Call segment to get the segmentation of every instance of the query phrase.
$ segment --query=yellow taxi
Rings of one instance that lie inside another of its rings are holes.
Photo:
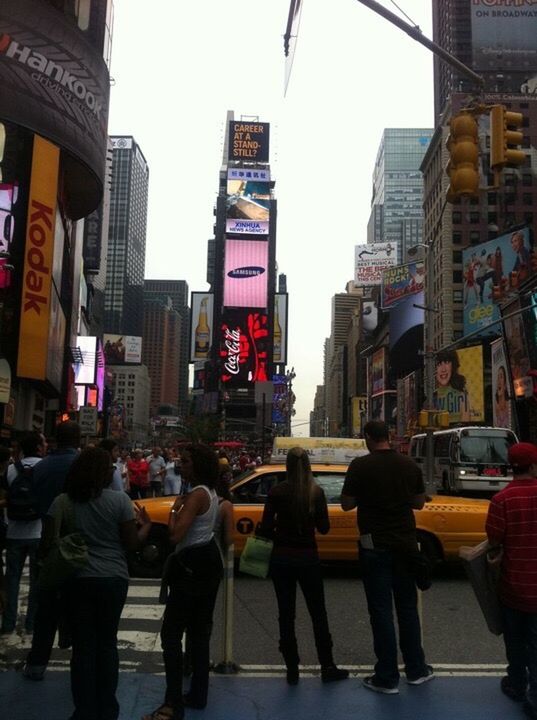
[[[415,512],[418,535],[422,550],[433,565],[438,562],[457,558],[459,546],[477,544],[485,538],[485,523],[489,500],[436,495],[420,510]],[[328,534],[317,536],[320,559],[327,561],[355,560],[357,556],[357,538],[356,512],[342,512],[339,502],[348,464],[332,464],[312,463],[312,471],[316,481],[323,489],[327,498],[331,528]],[[233,498],[235,531],[234,540],[235,556],[239,556],[249,535],[253,534],[262,516],[264,504],[271,488],[285,478],[285,463],[259,466],[247,471],[232,482],[231,489]],[[167,521],[174,497],[150,498],[143,502],[154,525],[146,545],[131,562],[131,573],[136,576],[156,577],[160,573],[164,559],[169,551],[167,539]]]

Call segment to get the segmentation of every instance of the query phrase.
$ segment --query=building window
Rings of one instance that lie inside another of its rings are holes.
[[[461,224],[462,220],[462,213],[459,211],[456,211],[452,212],[452,220],[453,224]]]
[[[458,250],[454,251],[453,252],[453,263],[461,263],[462,261],[462,251]]]
[[[470,223],[474,224],[479,223],[480,219],[480,215],[479,212],[470,212],[469,216],[470,220]]]
[[[463,279],[462,275],[462,271],[458,270],[454,270],[452,275],[454,284],[455,283],[462,283]]]
[[[462,240],[462,233],[459,231],[457,231],[452,233],[452,243],[455,244],[461,244]]]
[[[469,235],[470,241],[472,245],[477,244],[479,244],[481,240],[481,236],[479,231],[470,231]]]

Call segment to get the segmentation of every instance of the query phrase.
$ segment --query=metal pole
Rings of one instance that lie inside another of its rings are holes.
[[[237,664],[233,662],[233,607],[234,585],[234,547],[233,544],[228,547],[224,561],[223,590],[223,623],[222,652],[223,656],[222,661],[214,667],[214,671],[221,674],[234,674],[238,672],[240,668]]]
[[[265,414],[266,400],[266,396],[263,391],[262,398],[262,448],[261,455],[264,459],[265,453]]]
[[[426,430],[426,453],[425,480],[427,485],[432,489],[434,478],[434,445],[433,430],[431,426],[431,416],[434,409],[435,377],[435,353],[433,347],[433,329],[432,322],[434,314],[431,302],[432,298],[432,246],[427,244],[425,254],[425,262],[426,266],[425,277],[425,308],[424,316],[425,372],[426,408],[428,412],[428,426]]]

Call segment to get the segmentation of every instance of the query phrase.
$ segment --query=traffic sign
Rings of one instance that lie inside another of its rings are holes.
[[[97,429],[98,412],[96,407],[84,406],[79,408],[79,420],[78,420],[80,427],[82,436],[95,436]]]

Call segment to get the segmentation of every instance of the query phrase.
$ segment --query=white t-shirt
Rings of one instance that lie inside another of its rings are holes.
[[[162,456],[157,456],[151,455],[146,459],[149,465],[150,473],[150,481],[162,482],[162,476],[160,473],[161,470],[165,469],[166,464]]]
[[[8,524],[6,538],[21,540],[40,539],[42,531],[42,523],[41,519],[27,522],[7,519]],[[17,476],[18,472],[14,464],[10,464],[7,473],[7,483],[10,486]],[[33,467],[43,459],[39,457],[28,457],[21,460],[22,465],[26,467]]]

